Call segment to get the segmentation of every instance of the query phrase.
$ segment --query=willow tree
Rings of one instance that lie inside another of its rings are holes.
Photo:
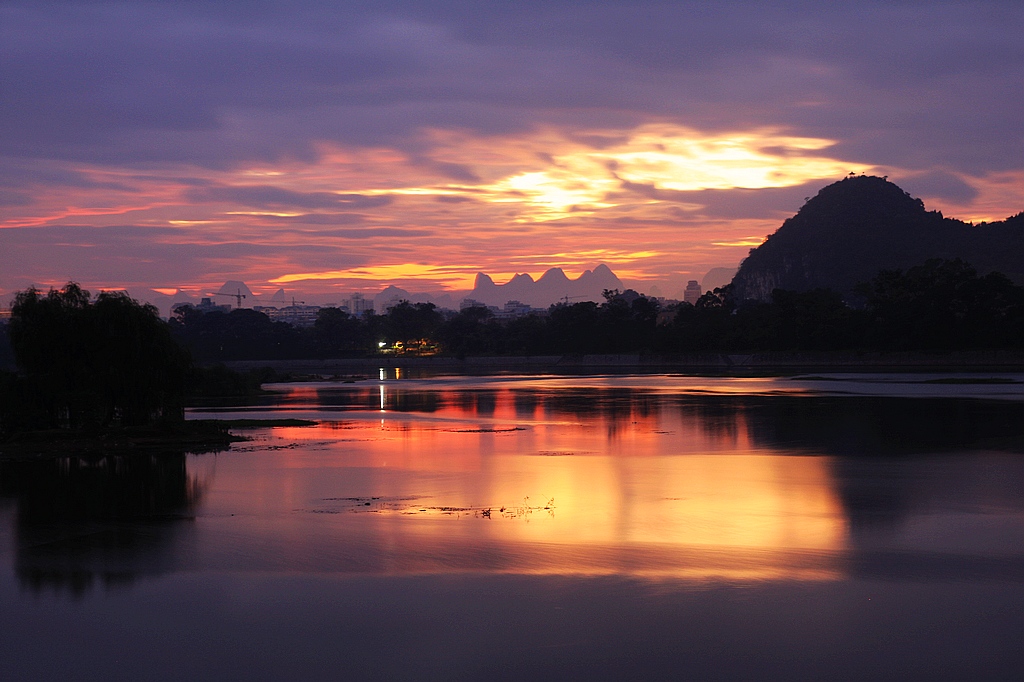
[[[159,420],[183,420],[185,381],[190,358],[178,347],[154,306],[141,304],[121,292],[102,292],[93,303],[89,293],[73,282],[43,295],[33,287],[16,295],[10,323],[10,337],[19,372],[50,425],[71,428],[144,425]]]

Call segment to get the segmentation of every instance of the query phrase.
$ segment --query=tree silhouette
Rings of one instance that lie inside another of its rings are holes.
[[[36,425],[71,428],[100,428],[112,425],[131,426],[145,425],[158,420],[182,421],[186,374],[190,364],[187,354],[178,347],[153,306],[140,304],[123,293],[102,292],[93,304],[88,293],[74,282],[58,290],[50,290],[45,296],[33,288],[17,293],[12,310],[10,335],[16,362],[25,384],[18,389],[29,395],[37,406]]]

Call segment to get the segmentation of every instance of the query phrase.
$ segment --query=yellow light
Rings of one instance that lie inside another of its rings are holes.
[[[872,167],[831,158],[824,151],[835,144],[833,140],[791,136],[769,129],[711,135],[673,125],[648,125],[637,128],[622,142],[597,150],[563,141],[564,151],[551,155],[551,161],[545,169],[523,171],[482,187],[487,192],[480,198],[496,203],[522,204],[524,210],[518,221],[547,221],[628,203],[637,205],[640,192],[640,203],[655,203],[666,200],[658,191],[686,192],[713,189],[756,189],[794,186],[816,179],[839,177],[849,172],[868,172]],[[680,202],[673,196],[674,204],[690,210],[702,208],[699,204]],[[634,190],[628,200],[623,193]]]
[[[230,211],[225,213],[225,215],[253,216],[256,217],[298,217],[306,214],[299,212],[283,212],[261,211]]]
[[[414,263],[397,264],[359,267],[343,270],[287,274],[267,281],[273,284],[284,284],[308,280],[333,280],[350,279],[380,281],[408,279],[433,279],[455,286],[471,288],[476,274],[479,268],[473,265],[447,266],[439,266]]]
[[[720,241],[712,242],[713,245],[727,247],[759,247],[766,239],[762,237],[748,237],[733,241]]]

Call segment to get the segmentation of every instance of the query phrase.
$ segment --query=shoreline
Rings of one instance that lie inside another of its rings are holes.
[[[313,423],[302,420],[226,420],[204,419],[186,421],[166,426],[155,426],[92,432],[58,429],[17,433],[0,443],[0,460],[26,460],[114,455],[200,454],[227,450],[232,443],[246,441],[247,437],[234,434],[231,430],[277,425],[279,421],[294,422],[286,425],[307,425]]]
[[[202,454],[220,452],[229,449],[232,443],[249,441],[248,437],[231,432],[243,430],[283,426],[292,427],[316,426],[318,421],[291,418],[251,419],[205,419],[189,419],[167,426],[155,426],[126,429],[113,429],[103,432],[89,432],[60,429],[19,433],[0,443],[0,460],[27,459],[43,459],[61,457],[120,455]]]
[[[792,352],[653,354],[565,355],[517,357],[406,357],[384,356],[364,358],[312,359],[253,361],[228,361],[221,364],[233,370],[246,371],[269,367],[277,372],[328,377],[373,373],[381,369],[402,369],[442,373],[479,374],[526,372],[549,374],[573,374],[600,371],[638,373],[784,374],[829,371],[860,372],[1024,372],[1024,351],[962,351],[958,352]]]

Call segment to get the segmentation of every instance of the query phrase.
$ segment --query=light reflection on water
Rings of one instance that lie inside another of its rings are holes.
[[[280,455],[281,479],[294,494],[280,504],[332,516],[339,533],[368,521],[361,516],[376,514],[375,525],[406,550],[429,555],[435,551],[451,552],[457,539],[468,543],[459,550],[474,553],[474,542],[501,547],[531,545],[531,562],[514,567],[517,572],[598,572],[765,577],[800,572],[799,555],[786,555],[786,550],[839,550],[845,546],[846,523],[825,458],[775,456],[770,454],[736,454],[726,445],[696,438],[679,440],[677,434],[621,429],[613,434],[577,425],[529,424],[521,421],[517,431],[449,429],[445,423],[391,421],[383,427],[368,420],[334,428],[286,429],[272,435],[298,447]],[[666,557],[649,567],[634,562],[620,571],[622,556],[641,548],[649,555],[689,552],[683,564],[672,566]],[[320,483],[331,479],[335,492],[305,489],[302,479],[312,469],[319,469]],[[382,472],[358,485],[339,468]],[[695,558],[703,549],[714,553],[715,561],[703,568]],[[735,571],[720,563],[726,554],[738,562]],[[823,575],[816,562],[808,577]],[[468,555],[464,561],[481,569]],[[511,570],[502,563],[495,570]]]
[[[388,374],[362,382],[286,385],[262,406],[214,410],[220,417],[312,417],[318,426],[262,428],[220,454],[0,462],[0,661],[14,679],[65,679],[69,669],[95,679],[512,679],[667,679],[1008,679],[1024,666],[1018,635],[1024,624],[1024,405],[1019,384],[945,384],[890,377],[797,380],[664,377],[531,377],[400,379]]]
[[[301,416],[324,420],[318,426],[281,428],[256,432],[256,441],[219,456],[219,487],[258,490],[259,495],[233,496],[223,505],[215,487],[204,508],[207,514],[237,514],[236,531],[257,539],[270,516],[281,515],[275,543],[285,547],[288,531],[316,544],[315,533],[360,543],[367,555],[359,560],[322,553],[301,563],[322,570],[415,573],[474,571],[529,574],[610,574],[698,579],[755,580],[771,579],[836,580],[849,573],[852,554],[890,520],[895,529],[920,500],[944,504],[949,482],[933,480],[954,451],[981,462],[983,450],[1019,450],[1021,404],[1014,402],[812,396],[777,379],[737,380],[755,391],[709,390],[722,380],[687,382],[697,393],[677,393],[678,378],[578,377],[567,379],[533,378],[450,379],[283,386],[277,405],[222,416]],[[1008,499],[987,481],[959,513],[966,524],[960,537],[947,533],[936,543],[954,551],[988,522],[974,509],[1007,502],[1014,514],[1022,508],[1020,498]],[[1011,480],[1022,477],[1016,457],[986,460]],[[976,467],[968,460],[958,474],[977,479]],[[903,487],[893,485],[893,475],[906,476]]]
[[[249,430],[252,440],[215,455],[3,463],[0,473],[0,495],[16,501],[10,553],[22,582],[36,589],[66,584],[79,594],[97,579],[104,584],[130,584],[135,577],[179,570],[291,570],[392,575],[473,572],[500,574],[616,575],[705,580],[840,580],[858,571],[896,570],[879,553],[915,551],[916,571],[927,574],[951,556],[984,555],[1004,562],[985,570],[1015,574],[1024,537],[1023,401],[962,399],[978,386],[940,384],[947,398],[810,394],[804,380],[665,377],[503,377],[396,380],[382,371],[383,381],[280,385],[278,395],[264,406],[216,410],[222,417],[310,417],[318,425]],[[858,377],[858,384],[901,382]],[[1020,391],[1019,385],[1003,382],[998,389]]]

